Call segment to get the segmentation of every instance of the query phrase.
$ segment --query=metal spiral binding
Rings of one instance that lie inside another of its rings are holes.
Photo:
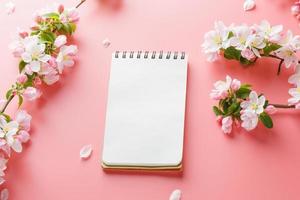
[[[152,59],[159,58],[157,59],[162,59],[164,55],[164,52],[160,50],[158,54],[156,51],[151,52],[147,51],[144,52],[144,55],[143,52],[142,51],[138,51],[135,55],[135,52],[133,51],[128,52],[126,51],[116,51],[114,55],[115,58],[119,58],[119,57],[123,58],[127,58],[127,56],[130,58],[134,58],[136,54],[136,58],[140,59],[141,57],[142,59],[142,53],[144,59],[150,58]],[[172,52],[171,51],[167,51],[165,59],[185,59],[185,52],[182,52],[180,53],[176,51],[172,54]]]

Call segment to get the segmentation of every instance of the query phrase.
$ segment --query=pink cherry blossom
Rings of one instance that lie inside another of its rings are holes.
[[[30,129],[30,123],[32,118],[31,115],[30,115],[24,110],[19,110],[16,115],[16,120],[19,124],[19,128],[22,130],[29,131]]]
[[[58,48],[66,44],[67,40],[67,39],[65,35],[60,35],[55,39],[54,46],[56,46]]]
[[[234,91],[240,90],[239,89],[241,85],[241,82],[239,80],[235,79],[234,78],[231,84],[231,89]]]
[[[60,51],[56,59],[57,64],[59,72],[60,74],[63,71],[65,66],[68,67],[70,67],[74,65],[74,61],[73,58],[77,52],[78,50],[76,45],[72,45],[68,46],[65,45],[60,48]]]
[[[27,87],[24,92],[23,94],[24,98],[28,99],[26,100],[32,101],[40,97],[41,96],[41,92],[37,89],[33,87]]]
[[[74,23],[78,22],[80,17],[79,18],[79,14],[77,10],[73,8],[71,9],[63,10],[65,11],[61,14],[60,19],[63,23],[67,23],[70,22]]]
[[[17,138],[21,143],[26,143],[30,138],[30,136],[28,132],[24,130],[20,130],[18,133]]]
[[[228,93],[228,91],[230,88],[232,82],[232,78],[231,77],[227,75],[226,77],[226,81],[218,81],[215,83],[214,84],[214,89],[211,91],[210,96],[212,99],[217,100],[223,99],[227,97]]]
[[[242,57],[246,58],[246,59],[251,61],[252,60],[255,58],[255,54],[249,49],[247,48],[243,50],[242,51],[241,53]]]
[[[265,112],[270,115],[274,114],[278,111],[277,110],[273,105],[269,105],[265,108]]]
[[[24,84],[28,79],[26,75],[24,74],[19,74],[17,78],[17,82],[21,84]]]
[[[42,81],[39,77],[35,77],[33,81],[33,83],[36,87],[37,86],[42,84]]]
[[[233,121],[231,116],[229,116],[222,119],[222,129],[225,134],[227,134],[231,133],[232,129],[232,127]]]

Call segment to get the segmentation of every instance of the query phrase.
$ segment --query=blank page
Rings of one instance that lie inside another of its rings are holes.
[[[151,52],[115,52],[112,56],[108,95],[104,143],[102,160],[104,165],[115,166],[141,166],[145,167],[166,166],[173,166],[180,165],[182,161],[183,148],[184,128],[185,101],[186,95],[187,65],[187,56],[182,53],[169,53],[167,54]]]

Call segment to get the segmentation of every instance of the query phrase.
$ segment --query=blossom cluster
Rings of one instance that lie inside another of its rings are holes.
[[[290,89],[289,93],[293,97],[288,101],[290,105],[298,105],[300,103],[300,73],[298,68],[300,67],[297,53],[300,49],[300,35],[295,35],[289,30],[284,33],[282,25],[278,25],[272,26],[268,21],[264,20],[259,25],[255,24],[251,26],[244,24],[237,26],[233,25],[227,26],[221,21],[215,22],[214,30],[207,32],[204,37],[204,42],[202,46],[204,52],[207,56],[208,61],[214,61],[222,56],[228,59],[238,60],[242,65],[249,65],[254,63],[258,58],[265,57],[271,57],[280,60],[278,71],[280,74],[281,66],[284,64],[286,68],[294,67],[295,73],[289,78],[289,82],[295,86],[294,88]]]
[[[9,46],[14,56],[20,59],[19,68],[19,74],[16,79],[16,81],[7,92],[5,99],[0,100],[0,186],[4,181],[5,169],[12,150],[18,153],[22,152],[22,144],[26,142],[31,138],[29,134],[30,128],[31,116],[24,110],[18,110],[14,118],[5,113],[7,107],[14,97],[18,98],[19,108],[22,104],[24,99],[30,101],[34,100],[41,96],[40,86],[44,83],[48,85],[52,85],[59,80],[61,75],[66,67],[70,67],[74,65],[74,57],[77,52],[77,45],[68,45],[67,40],[76,30],[76,23],[79,19],[79,15],[76,8],[66,9],[60,4],[36,12],[34,16],[34,23],[31,27],[31,31],[19,30],[16,39]]]
[[[227,75],[225,81],[217,81],[214,85],[214,87],[209,96],[214,100],[219,100],[218,106],[214,106],[213,110],[217,117],[217,120],[221,122],[223,133],[229,134],[232,130],[233,125],[238,127],[242,126],[245,130],[250,131],[256,128],[260,120],[267,128],[273,128],[273,123],[270,115],[275,113],[276,109],[273,105],[269,104],[265,97],[262,94],[258,95],[256,91],[252,90],[250,85],[246,84],[241,84],[240,80],[234,79]]]

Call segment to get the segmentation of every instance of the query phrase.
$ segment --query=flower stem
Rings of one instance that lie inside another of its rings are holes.
[[[4,113],[4,112],[9,104],[13,99],[15,95],[11,95],[6,102],[0,112],[0,113]]]
[[[78,4],[77,4],[76,8],[78,8],[87,0],[80,0],[82,1]]]
[[[287,109],[291,108],[295,108],[295,105],[291,105],[277,104],[268,104],[271,105],[277,108],[283,108]]]

